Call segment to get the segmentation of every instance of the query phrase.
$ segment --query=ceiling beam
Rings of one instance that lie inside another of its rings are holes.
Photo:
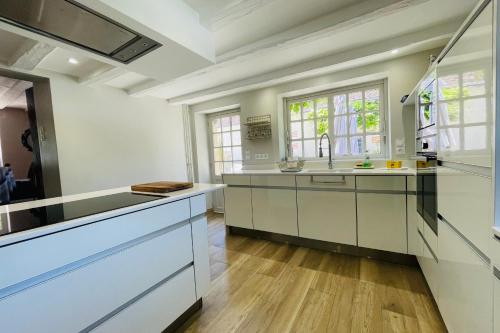
[[[384,43],[375,43],[310,61],[261,75],[203,90],[198,91],[170,98],[167,101],[172,104],[193,104],[235,94],[277,85],[289,82],[342,71],[388,60],[395,58],[390,51],[397,47],[400,51],[397,56],[401,56],[444,46],[456,30],[458,22],[451,22],[432,27],[423,31],[408,34],[384,41]]]
[[[0,94],[0,109],[3,109],[11,104],[18,99],[21,95],[25,93],[25,90],[31,87],[33,83],[25,81],[17,80],[16,80],[15,84],[8,88],[4,90],[4,92]]]
[[[27,39],[16,51],[13,55],[8,61],[7,65],[14,68],[26,70],[30,71],[35,69],[56,47],[49,45],[45,43]]]
[[[224,27],[241,18],[246,16],[277,0],[235,0],[225,6],[222,10],[218,11],[216,15],[209,20],[208,24],[210,31],[215,31],[219,30]]]
[[[247,61],[256,57],[260,57],[264,58],[271,55],[278,50],[307,45],[308,42],[314,42],[323,39],[328,38],[337,33],[342,32],[366,23],[423,3],[430,0],[364,0],[364,1],[337,11],[286,31],[218,56],[216,64],[164,83],[155,85],[154,81],[132,87],[128,89],[129,94],[136,96],[142,96],[147,94],[157,88],[163,88],[188,79],[192,79],[216,72],[227,66],[234,65],[244,65]]]
[[[122,68],[106,66],[78,79],[78,82],[83,85],[88,85],[90,86],[98,84],[102,84],[107,82],[118,77],[127,73],[128,71]]]

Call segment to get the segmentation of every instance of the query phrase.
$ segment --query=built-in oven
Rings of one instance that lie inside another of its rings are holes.
[[[437,157],[436,153],[421,152],[417,154],[416,168],[417,166],[417,210],[424,221],[433,231],[437,235],[438,231],[437,210]]]
[[[437,144],[436,140],[437,136],[436,121],[437,116],[436,107],[436,82],[434,73],[431,73],[421,84],[418,92],[417,101],[417,132],[416,145],[417,159],[416,163],[417,177],[417,210],[420,215],[428,226],[438,235],[437,224],[437,195],[436,191],[437,187]]]

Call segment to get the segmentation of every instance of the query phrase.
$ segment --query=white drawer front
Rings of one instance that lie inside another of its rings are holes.
[[[183,200],[98,222],[77,228],[12,245],[0,248],[0,267],[2,267],[2,274],[0,274],[0,289],[44,273],[126,242],[156,231],[185,220],[189,219],[189,199]]]
[[[492,179],[487,178],[443,167],[438,167],[437,188],[438,208],[440,214],[469,240],[484,253],[488,255],[489,242],[492,234],[491,229],[493,223],[493,206]]]
[[[249,229],[253,229],[252,216],[252,190],[248,188],[229,187],[224,189],[224,208],[225,212],[224,217],[226,225],[240,227]]]
[[[406,195],[402,194],[387,194],[365,193],[358,193],[357,198],[358,226],[358,246],[387,251],[401,253],[407,253],[406,203]]]
[[[494,306],[493,304],[494,310],[494,333],[500,333],[500,277],[498,276],[493,276],[494,283]],[[500,273],[497,273],[497,275],[500,275]]]
[[[439,225],[439,307],[444,320],[450,332],[491,332],[493,319],[492,310],[492,275],[489,265],[485,263],[481,259],[461,237],[445,223],[440,220]]]
[[[223,182],[224,184],[233,185],[250,185],[250,176],[248,175],[223,175]]]
[[[207,209],[206,202],[206,196],[207,195],[203,194],[202,195],[198,195],[190,198],[191,213],[191,217],[194,217],[201,214],[205,214]]]
[[[192,225],[193,249],[196,281],[196,294],[198,299],[206,295],[210,287],[210,282],[211,278],[210,275],[209,252],[207,218],[203,217],[196,220],[191,223]]]
[[[289,235],[298,236],[297,219],[296,190],[272,189],[258,189],[254,188],[252,191],[252,204],[254,228],[259,230]]]
[[[356,183],[357,189],[362,190],[373,190],[396,191],[406,191],[406,176],[356,176]]]
[[[161,332],[180,316],[186,310],[195,303],[194,286],[194,275],[193,268],[190,267],[141,299],[91,331],[97,333],[156,333]]]
[[[161,281],[193,261],[191,233],[191,225],[187,224],[165,234],[92,263],[0,300],[0,314],[10,320],[2,322],[2,331],[12,333],[31,332],[35,327],[37,332],[77,332],[87,327]]]
[[[331,176],[331,175],[326,176],[320,175],[316,175],[312,176],[308,175],[302,176],[296,176],[297,184],[298,189],[302,187],[309,188],[322,188],[345,189],[355,189],[355,177],[353,176],[335,175]]]
[[[292,187],[296,186],[295,180],[295,176],[287,175],[267,176],[263,175],[261,176],[257,176],[251,175],[251,186],[257,186]]]
[[[297,190],[298,215],[299,235],[301,237],[351,245],[356,245],[356,201],[354,192],[316,191],[311,191]]]

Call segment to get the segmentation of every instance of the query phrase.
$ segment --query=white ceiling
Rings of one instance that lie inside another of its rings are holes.
[[[33,86],[31,82],[29,82],[0,76],[0,110],[8,107],[11,108],[27,109],[27,105],[26,101],[25,90]]]
[[[0,24],[0,61],[4,67],[17,66],[23,70],[33,69],[21,67],[32,64],[37,68],[69,75],[82,84],[104,84],[124,90],[135,96],[149,95],[181,103],[197,102],[234,91],[242,91],[284,80],[357,66],[394,57],[390,52],[393,48],[401,48],[399,56],[444,45],[475,4],[476,0],[280,0],[183,0],[188,9],[182,7],[182,0],[173,0],[167,4],[178,4],[169,15],[183,17],[187,23],[183,25],[177,21],[173,32],[158,24],[151,16],[141,19],[128,8],[118,8],[122,3],[117,0],[79,0],[110,17],[151,37],[177,40],[129,65],[122,65],[66,45]],[[197,56],[210,48],[209,44],[213,46],[215,63],[204,60]],[[77,65],[67,63],[70,57],[78,59]],[[208,31],[201,40],[199,32],[204,29]],[[158,22],[164,22],[164,17],[158,14]],[[175,48],[178,42],[184,44],[183,48]],[[151,4],[160,0],[142,0]]]

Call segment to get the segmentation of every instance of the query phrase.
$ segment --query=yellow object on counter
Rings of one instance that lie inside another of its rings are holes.
[[[389,169],[398,169],[402,167],[402,161],[400,160],[387,160],[386,163],[386,167]]]

